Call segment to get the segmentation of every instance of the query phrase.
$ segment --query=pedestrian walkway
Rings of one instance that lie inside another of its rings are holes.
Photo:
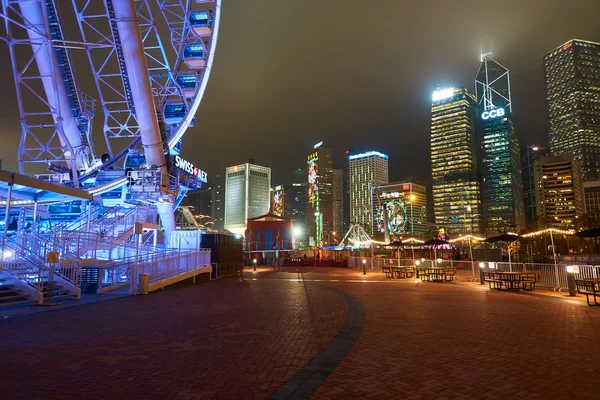
[[[370,398],[385,399],[418,398],[594,398],[597,394],[597,364],[584,361],[600,359],[600,311],[581,302],[540,295],[524,295],[486,290],[477,285],[420,283],[415,280],[387,280],[381,275],[344,269],[290,270],[258,267],[257,271],[245,270],[243,279],[232,279],[187,286],[143,296],[130,297],[1,320],[0,367],[3,382],[0,398],[19,399],[262,399],[303,398],[328,399]]]

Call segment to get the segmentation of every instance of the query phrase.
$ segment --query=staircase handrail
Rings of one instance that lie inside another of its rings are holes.
[[[43,281],[41,272],[46,270],[43,266],[29,259],[29,257],[24,257],[19,255],[20,250],[16,244],[6,241],[3,246],[0,246],[2,252],[0,270],[6,271],[17,279],[28,285],[40,293],[42,289],[42,285]]]
[[[71,255],[64,249],[59,246],[57,241],[52,242],[45,240],[41,237],[28,233],[22,232],[20,235],[11,237],[7,242],[16,251],[18,256],[28,260],[33,263],[40,265],[45,271],[50,270],[46,265],[49,252],[59,252],[60,258],[57,269],[55,267],[55,273],[65,280],[78,287],[80,286],[81,278],[81,268],[79,264],[79,259]],[[19,244],[16,240],[20,238],[36,250],[33,250]]]

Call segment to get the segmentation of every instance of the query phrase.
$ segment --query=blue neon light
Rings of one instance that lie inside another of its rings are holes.
[[[354,155],[350,155],[349,158],[351,160],[357,159],[374,156],[378,156],[384,158],[384,159],[388,159],[388,155],[375,151],[370,151],[363,153]]]

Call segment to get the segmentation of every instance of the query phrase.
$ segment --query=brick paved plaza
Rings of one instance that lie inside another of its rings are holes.
[[[580,298],[496,292],[478,285],[422,283],[416,280],[387,280],[380,274],[363,274],[349,270],[283,268],[281,273],[262,267],[257,272],[247,271],[244,280],[232,279],[175,288],[146,296],[128,297],[0,320],[2,388],[0,398],[15,399],[180,399],[225,398],[229,399],[294,398],[340,399],[364,398],[388,399],[489,398],[600,398],[600,308],[588,307]]]

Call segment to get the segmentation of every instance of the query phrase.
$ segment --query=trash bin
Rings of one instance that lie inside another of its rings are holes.
[[[149,274],[140,274],[139,283],[140,281],[140,286],[139,293],[144,295],[148,294],[149,288]]]

